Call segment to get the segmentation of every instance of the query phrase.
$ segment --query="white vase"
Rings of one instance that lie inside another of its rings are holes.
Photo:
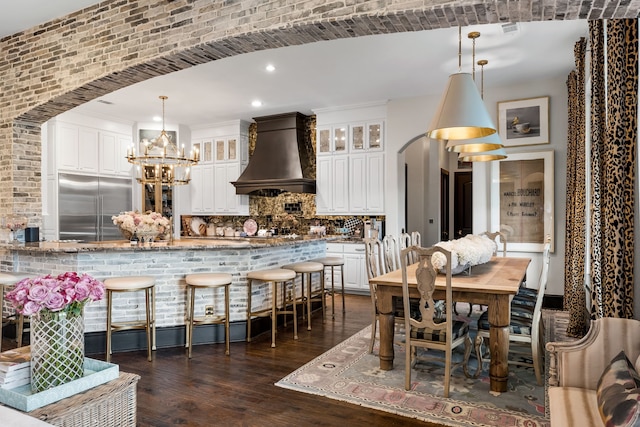
[[[140,232],[140,231],[136,233],[138,238],[140,239],[140,243],[149,243],[153,242],[158,235],[158,231],[152,231]]]

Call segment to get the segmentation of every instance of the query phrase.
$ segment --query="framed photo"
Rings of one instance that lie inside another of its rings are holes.
[[[491,215],[491,230],[499,230],[507,234],[508,250],[526,252],[543,252],[545,235],[551,236],[551,251],[554,252],[554,151],[541,151],[537,152],[510,154],[506,159],[492,162]]]
[[[140,153],[144,153],[146,147],[149,154],[157,154],[162,152],[163,144],[156,139],[160,134],[160,130],[139,129],[139,147]],[[167,135],[169,136],[170,144],[169,150],[177,150],[177,131],[166,131]]]
[[[498,102],[498,130],[506,148],[507,147],[541,144],[549,144],[549,97],[539,97],[519,100],[507,101]]]

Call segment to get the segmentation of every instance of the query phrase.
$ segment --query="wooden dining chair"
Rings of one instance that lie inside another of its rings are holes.
[[[370,280],[387,272],[386,266],[384,260],[384,251],[382,241],[376,238],[364,238],[365,250],[365,263],[368,279]],[[371,336],[369,349],[369,353],[372,353],[375,342],[379,315],[377,300],[377,292],[376,285],[369,282],[371,300],[372,304],[372,317]],[[405,320],[401,317],[396,318],[396,324],[403,324]]]
[[[492,240],[496,241],[496,251],[493,256],[497,256],[498,252],[499,244],[502,243],[502,256],[505,257],[507,256],[507,234],[501,231],[491,232],[485,231],[483,234],[490,238]],[[526,287],[526,277],[522,283],[519,291],[515,298],[524,300],[530,304],[528,305],[534,306],[538,294],[536,289],[531,289]]]
[[[418,247],[422,246],[421,243],[421,234],[417,231],[415,231],[411,233],[411,245],[414,246],[418,246]]]
[[[421,236],[419,232],[415,231],[410,234],[408,233],[402,233],[400,237],[400,250],[406,249],[411,246],[416,246],[421,247]],[[409,263],[412,264],[418,261],[416,258],[413,258],[414,254],[411,252],[408,253],[409,259]]]
[[[544,333],[541,313],[543,300],[547,284],[550,258],[550,238],[547,236],[543,252],[543,260],[536,300],[534,306],[513,299],[511,305],[511,318],[509,328],[509,354],[517,357],[509,360],[509,364],[528,366],[533,367],[538,385],[543,385],[542,369],[543,365],[544,345],[543,341]],[[480,374],[483,367],[483,348],[484,340],[490,338],[489,329],[488,312],[485,311],[478,320],[478,331],[475,342],[475,350],[478,361],[478,369],[474,376],[476,379]]]
[[[407,248],[411,246],[411,238],[410,234],[406,233],[402,232],[404,233],[401,233],[399,238],[400,242],[400,246],[401,250]]]
[[[467,365],[471,350],[471,341],[469,335],[469,322],[453,319],[452,298],[451,252],[437,246],[426,248],[412,246],[401,251],[402,286],[404,310],[410,313],[410,295],[408,281],[408,265],[409,255],[413,252],[418,261],[418,265],[415,271],[418,292],[420,299],[417,316],[405,316],[405,390],[411,390],[411,372],[417,361],[432,361],[433,357],[420,357],[416,349],[420,348],[443,351],[445,367],[444,382],[444,397],[449,397],[451,372],[455,366],[463,365],[464,373],[468,376]],[[436,316],[436,309],[433,294],[436,288],[436,279],[439,270],[434,267],[432,259],[435,253],[446,260],[443,268],[446,272],[445,317]],[[461,345],[465,346],[464,357],[462,361],[454,365],[452,358],[453,349]]]
[[[385,235],[382,241],[383,241],[384,259],[386,268],[388,272],[400,269],[400,245],[398,239],[393,235]]]
[[[502,256],[506,258],[507,252],[507,238],[506,234],[500,231],[492,232],[486,231],[482,234],[487,236],[491,240],[496,242],[496,251],[494,251],[494,256],[497,256],[499,246],[498,242],[502,244]],[[500,239],[496,241],[497,237]]]
[[[387,268],[385,261],[385,251],[384,246],[378,238],[368,238],[364,240],[365,244],[365,253],[367,274],[370,281],[373,278],[391,271],[400,269],[399,252],[398,255],[398,267],[391,270]],[[372,353],[373,351],[379,318],[379,313],[377,301],[377,289],[375,284],[369,283],[372,303],[372,328],[369,352]],[[399,336],[404,334],[404,323],[405,312],[402,300],[394,298],[393,308],[394,316],[394,325]],[[410,304],[412,312],[418,312],[419,298],[411,298]],[[396,343],[401,344],[401,340],[396,340]]]

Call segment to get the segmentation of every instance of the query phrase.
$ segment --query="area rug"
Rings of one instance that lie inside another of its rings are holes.
[[[390,371],[380,371],[377,345],[372,355],[368,352],[370,328],[369,326],[276,383],[280,387],[326,397],[429,422],[450,426],[495,426],[538,427],[549,426],[549,421],[545,416],[545,387],[536,385],[533,369],[510,366],[508,393],[493,393],[489,391],[488,365],[478,379],[465,378],[461,366],[453,371],[449,398],[443,398],[443,364],[431,362],[413,370],[411,391],[404,391],[404,348],[398,345],[394,347],[395,352],[394,369]]]

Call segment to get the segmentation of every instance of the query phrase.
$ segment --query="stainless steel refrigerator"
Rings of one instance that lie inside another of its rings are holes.
[[[132,209],[132,182],[128,179],[112,178],[67,174],[60,173],[58,183],[58,205],[59,239],[66,240],[98,241],[123,239],[122,235],[111,219],[112,216]]]

